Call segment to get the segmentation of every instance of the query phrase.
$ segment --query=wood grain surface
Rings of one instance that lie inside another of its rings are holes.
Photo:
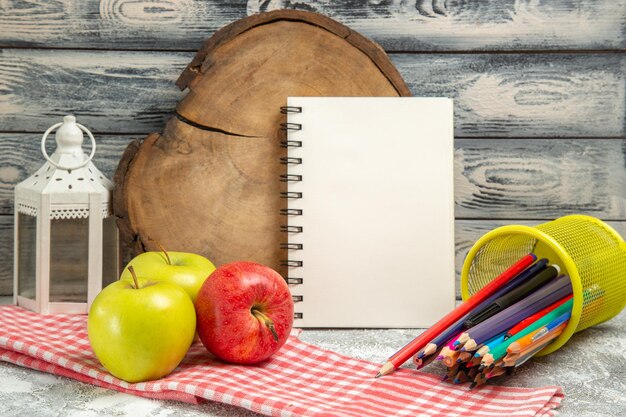
[[[446,96],[455,99],[455,135],[461,137],[621,137],[626,135],[626,54],[425,54],[391,54],[391,59],[415,96]],[[3,93],[0,97],[0,126],[3,131],[22,131],[43,132],[58,118],[72,112],[94,132],[147,134],[152,131],[160,131],[183,95],[173,83],[192,58],[190,53],[109,51],[75,51],[6,49],[0,51],[0,83]]]
[[[624,0],[578,0],[547,2],[528,0],[502,0],[486,2],[459,0],[393,0],[385,1],[363,0],[342,1],[322,0],[261,0],[235,1],[213,0],[204,1],[84,0],[80,2],[69,0],[38,2],[27,0],[5,0],[0,15],[0,46],[72,48],[188,50],[195,51],[207,37],[224,25],[250,14],[283,8],[289,8],[319,12],[347,25],[378,42],[388,51],[523,50],[590,50],[619,49],[626,47]]]
[[[33,132],[43,132],[66,114],[75,114],[79,122],[94,132],[118,133],[145,133],[155,130],[161,130],[165,122],[173,113],[175,104],[184,95],[174,86],[174,81],[192,57],[191,53],[165,53],[105,51],[71,51],[16,49],[0,50],[0,123],[2,131]]]
[[[8,0],[0,3],[0,294],[11,293],[13,186],[41,164],[38,142],[44,130],[69,112],[94,131],[100,147],[94,162],[111,178],[126,144],[152,131],[161,131],[183,95],[174,83],[204,41],[220,27],[254,13],[283,8],[319,11],[382,44],[415,96],[445,95],[455,99],[455,177],[457,272],[467,251],[476,238],[496,226],[510,223],[533,224],[578,211],[605,219],[626,235],[625,181],[626,173],[626,52],[626,0],[540,2],[533,0],[508,0],[488,2],[449,0],[332,1],[328,0],[170,1],[115,0],[53,1]]]
[[[516,139],[498,140],[465,139],[455,141],[455,201],[455,216],[459,218],[480,219],[513,218],[549,219],[568,214],[583,213],[605,219],[621,220],[626,219],[626,141],[606,139]]]
[[[530,137],[612,137],[625,135],[626,109],[626,54],[520,54],[422,55],[402,54],[392,55],[392,60],[399,69],[415,96],[444,96],[453,98],[455,105],[455,135],[464,137],[507,136]]]
[[[580,139],[570,138],[562,139],[494,138],[490,139],[456,139],[455,144],[455,216],[462,219],[549,219],[567,214],[584,213],[608,220],[626,220],[626,140],[604,139]],[[0,215],[12,214],[14,186],[25,179],[43,164],[40,154],[40,135],[27,133],[16,134],[0,133]],[[143,138],[138,135],[96,135],[97,150],[94,162],[107,177],[112,179],[116,168],[126,146],[131,142]]]

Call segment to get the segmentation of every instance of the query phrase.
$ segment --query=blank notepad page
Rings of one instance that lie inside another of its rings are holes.
[[[289,267],[289,277],[302,278],[302,284],[291,286],[293,295],[302,295],[302,301],[295,304],[295,311],[303,315],[293,323],[298,327],[428,327],[455,307],[453,159],[453,100],[442,98],[289,97],[288,106],[301,108],[301,112],[288,114],[289,127],[301,129],[288,132],[290,158],[301,158],[301,164],[288,164],[288,172],[301,180],[288,182],[288,190],[302,198],[287,198],[288,208],[303,210],[301,215],[288,217],[288,225],[302,227],[301,233],[288,233],[288,242],[302,244],[302,250],[289,250],[289,260],[301,261],[302,265]]]

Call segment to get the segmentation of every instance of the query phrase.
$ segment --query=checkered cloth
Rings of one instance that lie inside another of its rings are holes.
[[[86,316],[68,315],[39,315],[15,306],[1,306],[0,311],[0,360],[26,367],[67,377],[91,384],[140,396],[197,403],[203,399],[235,405],[269,416],[387,417],[394,416],[552,416],[563,398],[561,387],[523,388],[484,386],[468,392],[467,384],[457,385],[441,382],[441,377],[403,368],[378,380],[373,378],[380,365],[343,356],[303,342],[292,335],[282,349],[268,360],[256,366],[241,366],[228,364],[215,360],[199,342],[194,343],[182,363],[168,376],[159,380],[133,384],[122,381],[108,374],[94,355],[87,337]]]

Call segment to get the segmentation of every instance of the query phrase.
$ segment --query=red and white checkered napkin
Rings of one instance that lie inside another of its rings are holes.
[[[167,377],[156,381],[132,384],[120,380],[107,373],[94,355],[87,337],[86,316],[60,315],[39,315],[15,306],[1,306],[0,311],[0,360],[35,369],[72,378],[84,382],[145,397],[176,400],[194,403],[204,399],[230,404],[271,416],[327,416],[358,417],[402,415],[415,416],[552,416],[564,396],[560,387],[548,387],[531,389],[487,386],[468,391],[467,384],[457,385],[441,382],[441,377],[407,369],[402,369],[379,379],[373,378],[380,365],[343,356],[303,342],[292,336],[281,350],[267,361],[255,366],[241,366],[225,364],[213,358],[198,341],[194,344],[179,367]]]

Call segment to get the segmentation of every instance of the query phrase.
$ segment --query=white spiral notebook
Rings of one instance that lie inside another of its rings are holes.
[[[374,328],[398,328],[430,326],[455,307],[453,156],[453,106],[451,98],[290,97],[281,111],[287,115],[287,122],[281,126],[286,132],[282,145],[289,150],[281,162],[287,165],[287,174],[281,179],[287,183],[287,192],[283,193],[286,241],[283,245],[290,257],[282,262],[288,267],[288,278],[295,301],[295,327]]]

